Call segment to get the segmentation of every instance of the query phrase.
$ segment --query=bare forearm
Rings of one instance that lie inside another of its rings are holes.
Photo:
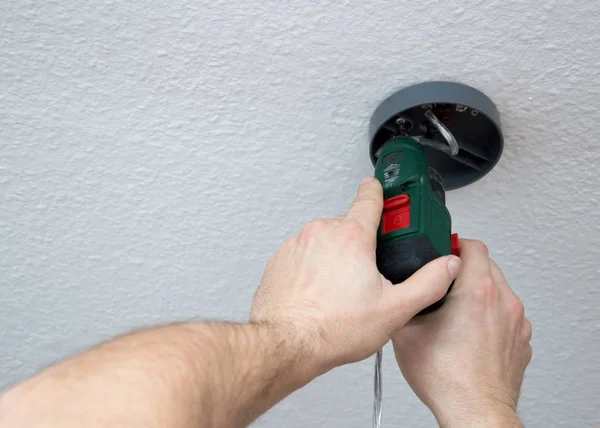
[[[107,426],[191,428],[204,427],[240,427],[246,425],[287,395],[308,382],[317,374],[310,364],[309,351],[303,343],[283,334],[275,327],[263,325],[182,324],[151,329],[123,336],[55,366],[8,392],[0,400],[0,426],[44,427]]]
[[[210,427],[241,427],[247,425],[286,396],[303,386],[325,371],[316,365],[310,345],[296,336],[292,329],[283,329],[270,325],[250,325],[236,326],[232,331],[230,326],[216,326],[216,334],[222,335],[221,329],[227,330],[230,334],[223,334],[227,341],[221,341],[212,348],[215,352],[210,359],[212,363],[207,377],[210,388],[210,398],[206,400],[212,410]]]

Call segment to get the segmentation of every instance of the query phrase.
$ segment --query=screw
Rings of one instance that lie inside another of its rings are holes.
[[[396,124],[401,132],[406,132],[410,131],[413,127],[413,125],[411,121],[403,117],[398,117],[395,121]]]

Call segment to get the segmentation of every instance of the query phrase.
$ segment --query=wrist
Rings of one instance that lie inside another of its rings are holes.
[[[275,322],[262,322],[260,323],[251,323],[251,326],[259,331],[267,348],[271,348],[274,357],[280,361],[280,367],[283,375],[296,387],[300,387],[308,383],[317,377],[325,373],[328,369],[319,357],[315,344],[316,342],[312,334],[301,329],[291,323]]]
[[[275,403],[313,380],[318,374],[313,363],[313,353],[309,343],[294,331],[281,324],[271,323],[254,323],[248,324],[199,324],[185,326],[196,331],[200,338],[196,340],[202,345],[194,354],[193,360],[202,360],[198,385],[200,389],[200,402],[204,403],[203,411],[208,415],[205,419],[210,426],[246,426]],[[230,410],[226,412],[219,411],[221,403],[230,403]],[[234,424],[226,421],[236,420]],[[213,346],[205,346],[206,342]]]
[[[515,408],[505,403],[497,401],[484,401],[476,402],[464,401],[442,411],[438,410],[434,411],[434,414],[438,423],[441,428],[522,428],[523,426],[516,414]]]

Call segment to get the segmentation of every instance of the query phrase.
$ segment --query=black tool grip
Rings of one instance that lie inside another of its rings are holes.
[[[433,245],[427,236],[422,235],[388,241],[378,243],[376,254],[377,266],[382,275],[394,284],[402,283],[423,266],[429,262],[441,256],[435,249]],[[429,313],[441,307],[446,299],[446,295],[442,299],[421,311],[418,315]],[[449,288],[448,293],[452,287],[453,282]]]

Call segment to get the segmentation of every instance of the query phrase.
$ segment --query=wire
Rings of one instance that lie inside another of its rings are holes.
[[[452,156],[456,156],[459,151],[459,146],[457,141],[450,130],[439,120],[431,110],[427,110],[425,113],[426,118],[429,120],[438,131],[444,137],[448,144],[450,148]]]
[[[382,410],[382,375],[381,371],[382,363],[382,349],[377,351],[375,356],[374,375],[374,394],[373,417],[373,428],[380,428],[381,424]]]

